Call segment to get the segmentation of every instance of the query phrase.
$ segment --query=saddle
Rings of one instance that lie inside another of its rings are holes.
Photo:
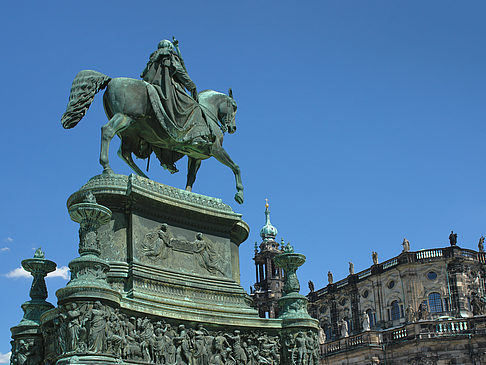
[[[144,81],[152,108],[159,124],[175,142],[183,144],[191,144],[197,138],[209,142],[214,141],[214,134],[211,128],[207,122],[206,116],[201,106],[186,94],[188,99],[192,100],[192,105],[186,108],[185,113],[177,114],[174,110],[179,111],[181,108],[181,103],[178,103],[178,100],[165,100],[162,93],[158,85],[153,85]],[[187,105],[187,99],[184,103]]]

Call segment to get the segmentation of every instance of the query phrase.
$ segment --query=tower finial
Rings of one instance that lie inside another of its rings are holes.
[[[265,210],[266,222],[264,226],[260,231],[260,235],[264,241],[275,240],[278,230],[271,224],[270,219],[270,214],[268,200],[266,197]]]

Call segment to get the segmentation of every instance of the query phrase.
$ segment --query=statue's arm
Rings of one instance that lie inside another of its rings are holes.
[[[179,60],[175,55],[172,59],[172,65],[174,68],[174,75],[178,80],[178,81],[182,83],[187,90],[191,91],[191,92],[196,90],[196,86],[195,84],[191,79]]]

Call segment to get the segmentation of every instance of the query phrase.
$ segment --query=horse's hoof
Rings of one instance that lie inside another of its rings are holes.
[[[243,191],[240,191],[236,193],[234,197],[235,201],[239,204],[242,204],[244,200],[243,195]]]
[[[111,176],[109,175],[114,175],[114,171],[110,168],[105,168],[102,173],[102,175],[106,175]]]

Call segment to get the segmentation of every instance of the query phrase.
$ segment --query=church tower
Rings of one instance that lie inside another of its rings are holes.
[[[260,232],[262,240],[259,249],[255,241],[255,254],[254,258],[256,269],[256,281],[254,285],[254,289],[251,294],[254,306],[259,312],[260,318],[278,318],[278,299],[282,296],[283,282],[283,276],[282,269],[276,266],[273,258],[278,254],[282,252],[279,248],[279,244],[275,240],[277,233],[277,229],[271,224],[269,206],[267,200],[265,212],[266,222]]]

